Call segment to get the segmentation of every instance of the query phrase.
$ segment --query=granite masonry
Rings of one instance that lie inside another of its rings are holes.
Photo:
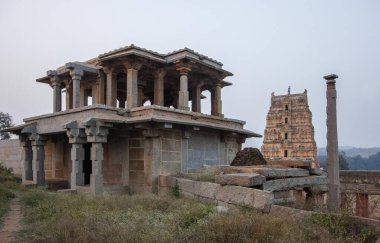
[[[232,84],[223,79],[233,74],[223,69],[222,63],[187,48],[166,54],[162,54],[131,45],[104,54],[85,62],[70,62],[54,70],[49,70],[45,76],[38,78],[37,82],[52,86],[53,113],[24,119],[24,124],[4,130],[18,135],[21,146],[21,173],[24,184],[44,185],[47,180],[61,180],[69,183],[71,190],[84,191],[93,194],[101,194],[106,191],[139,193],[148,192],[157,192],[159,175],[187,171],[205,165],[229,165],[247,137],[260,137],[260,135],[244,129],[245,122],[224,117],[222,109],[222,89]],[[203,91],[211,92],[211,114],[202,114],[201,99],[205,98]]]

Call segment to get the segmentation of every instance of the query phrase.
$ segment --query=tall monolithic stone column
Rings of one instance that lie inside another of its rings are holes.
[[[334,74],[324,76],[327,86],[326,99],[327,97],[327,152],[328,174],[329,188],[327,204],[329,211],[337,212],[340,208],[340,192],[339,169],[338,142],[337,131],[337,117],[336,104],[337,94],[335,86],[336,80],[338,76]]]

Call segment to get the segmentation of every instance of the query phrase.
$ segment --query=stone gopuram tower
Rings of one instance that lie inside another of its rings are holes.
[[[312,124],[312,114],[309,109],[307,95],[307,90],[299,94],[290,94],[290,87],[287,95],[280,95],[276,96],[272,92],[271,99],[271,105],[267,116],[265,133],[262,148],[262,153],[265,158],[270,160],[274,160],[278,159],[283,160],[311,160],[315,168],[317,164],[316,159],[317,149],[314,137],[314,128]]]

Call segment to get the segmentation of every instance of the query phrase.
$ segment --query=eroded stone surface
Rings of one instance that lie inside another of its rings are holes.
[[[259,174],[255,173],[237,173],[233,174],[229,174],[217,175],[215,177],[215,182],[219,184],[226,185],[233,185],[249,187],[263,184],[265,181],[265,177]]]
[[[272,180],[268,181],[263,184],[263,190],[272,191],[281,191],[300,188],[305,187],[316,185],[326,185],[327,183],[327,177],[323,176],[311,176],[309,177],[291,178]]]

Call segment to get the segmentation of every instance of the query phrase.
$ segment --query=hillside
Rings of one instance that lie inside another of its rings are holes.
[[[346,157],[351,157],[360,156],[363,158],[367,158],[377,153],[378,152],[380,152],[380,147],[366,148],[362,148],[347,146],[341,146],[340,148],[339,146],[339,151],[343,151],[345,153]],[[317,156],[326,156],[326,148],[324,147],[322,148],[318,148],[317,154],[319,155]]]

